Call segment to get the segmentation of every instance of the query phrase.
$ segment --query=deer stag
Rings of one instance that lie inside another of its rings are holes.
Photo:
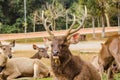
[[[15,40],[12,41],[12,42],[7,45],[3,45],[0,41],[1,54],[2,53],[6,55],[10,58],[12,58],[12,47],[16,46],[15,45]]]
[[[61,36],[61,37],[54,36],[54,35],[49,29],[50,24],[47,23],[47,18],[44,17],[44,13],[42,13],[42,21],[45,28],[48,33],[50,34],[52,42],[51,45],[51,65],[53,72],[54,73],[56,78],[58,79],[56,80],[100,80],[100,76],[96,69],[92,66],[93,65],[84,61],[80,58],[77,56],[72,55],[71,50],[70,52],[69,47],[70,43],[73,43],[73,41],[77,41],[78,37],[78,35],[74,34],[75,32],[79,31],[82,27],[85,21],[87,15],[87,11],[85,6],[85,14],[82,20],[81,25],[78,26],[77,29],[72,30],[75,23],[76,23],[76,19],[75,15],[73,15],[74,19],[73,22],[70,27],[65,36]]]

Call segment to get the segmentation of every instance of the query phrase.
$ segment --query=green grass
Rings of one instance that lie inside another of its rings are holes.
[[[32,78],[20,78],[18,79],[13,79],[16,80],[36,80]],[[114,80],[120,80],[120,73],[116,74],[115,73],[115,77]],[[43,78],[41,79],[35,79],[38,80],[54,80],[51,78]],[[107,80],[106,75],[104,75],[103,78],[103,80]]]
[[[120,73],[118,73],[114,75],[114,80],[120,80]],[[103,75],[103,80],[107,80],[106,74]]]
[[[43,39],[41,38],[27,38],[25,39],[17,39],[15,40],[17,44],[18,43],[38,43],[43,42]],[[6,40],[9,41],[14,41],[12,40]]]

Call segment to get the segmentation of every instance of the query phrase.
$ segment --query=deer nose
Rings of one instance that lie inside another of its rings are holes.
[[[9,58],[12,58],[12,55],[8,55]]]
[[[49,56],[46,57],[49,58]]]
[[[56,50],[53,51],[53,56],[57,56],[59,52]]]

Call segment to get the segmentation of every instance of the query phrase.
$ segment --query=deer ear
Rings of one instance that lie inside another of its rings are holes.
[[[33,49],[36,50],[38,49],[38,46],[34,44],[33,45]]]
[[[80,34],[78,33],[74,34],[73,34],[70,40],[70,43],[74,44],[79,42]]]
[[[13,40],[10,44],[10,46],[15,47],[15,40]]]

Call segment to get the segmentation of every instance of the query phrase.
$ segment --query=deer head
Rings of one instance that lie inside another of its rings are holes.
[[[4,45],[0,42],[1,53],[5,54],[6,55],[10,58],[12,58],[12,47],[16,46],[15,45],[15,40],[13,40],[13,41],[8,44],[9,45]]]
[[[42,57],[47,58],[49,58],[49,55],[47,53],[48,47],[44,48],[41,48],[34,44],[33,45],[33,49],[38,51],[36,52],[38,53],[36,53],[30,58],[36,58],[41,59]]]
[[[82,19],[82,22],[81,23],[76,29],[72,30],[76,22],[76,18],[74,14],[73,17],[73,22],[68,30],[65,35],[65,36],[58,37],[54,36],[54,34],[49,30],[49,26],[52,25],[47,23],[47,18],[44,18],[44,13],[42,14],[42,18],[43,24],[46,30],[49,34],[51,37],[52,42],[51,45],[51,51],[52,55],[51,53],[52,58],[57,58],[58,60],[58,57],[60,61],[65,60],[63,59],[68,59],[69,55],[70,57],[71,55],[69,48],[70,43],[73,43],[75,41],[76,43],[77,39],[76,41],[77,38],[78,40],[79,34],[75,32],[79,31],[83,26],[87,15],[87,10],[85,6],[85,13]],[[59,60],[58,63],[60,63]]]

